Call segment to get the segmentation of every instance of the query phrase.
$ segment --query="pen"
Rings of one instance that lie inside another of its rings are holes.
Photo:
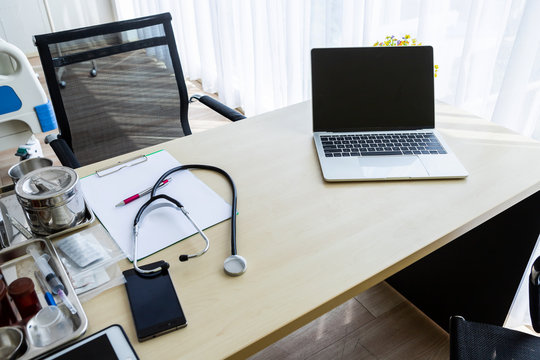
[[[141,192],[127,198],[115,205],[117,207],[123,206],[145,195],[149,194],[152,190],[153,187],[149,187],[151,188],[146,189]],[[158,188],[166,185],[171,181],[171,178],[166,178],[158,187]]]

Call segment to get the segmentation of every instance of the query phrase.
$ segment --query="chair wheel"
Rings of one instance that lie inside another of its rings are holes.
[[[95,69],[91,69],[90,72],[90,76],[95,77],[97,76],[97,70]]]
[[[65,88],[66,86],[66,82],[62,80],[63,81],[59,81],[59,85],[61,88]]]

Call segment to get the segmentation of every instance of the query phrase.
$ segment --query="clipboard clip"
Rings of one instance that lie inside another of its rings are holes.
[[[95,173],[98,177],[103,177],[111,174],[117,172],[126,167],[134,166],[144,162],[148,160],[147,156],[146,155],[142,155],[123,161],[119,162],[109,167],[104,168],[96,170]]]

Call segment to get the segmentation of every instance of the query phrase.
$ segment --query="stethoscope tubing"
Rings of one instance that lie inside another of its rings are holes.
[[[155,194],[163,180],[173,173],[178,171],[190,169],[198,169],[209,170],[217,172],[223,175],[227,179],[231,186],[232,192],[232,201],[231,208],[232,206],[231,221],[231,255],[237,255],[236,236],[236,224],[237,202],[237,192],[236,187],[232,179],[229,174],[220,168],[210,165],[194,164],[188,165],[182,165],[173,168],[164,173],[158,180],[153,187],[151,193],[151,199],[156,196]]]
[[[156,195],[156,192],[163,180],[173,173],[178,171],[190,169],[199,169],[215,171],[223,175],[228,181],[232,189],[231,220],[231,257],[226,260],[233,258],[240,258],[244,267],[241,272],[237,272],[229,273],[226,267],[226,272],[233,276],[237,276],[245,271],[246,264],[244,259],[237,254],[236,239],[236,224],[237,202],[237,192],[235,184],[229,174],[223,170],[217,167],[209,165],[191,164],[193,165],[182,165],[168,170],[161,176],[152,188],[150,199],[143,204],[136,214],[134,221],[134,239],[133,264],[134,268],[139,274],[148,275],[152,275],[165,269],[170,265],[164,263],[166,267],[161,266],[153,269],[143,269],[138,267],[137,262],[138,235],[139,229],[139,222],[143,213],[151,203],[159,199],[166,200],[174,204],[177,208],[181,210],[186,217],[195,228],[205,241],[206,245],[204,249],[195,254],[181,256],[179,260],[184,261],[190,258],[201,256],[209,250],[209,239],[189,215],[181,203],[175,199],[165,194],[160,194]]]

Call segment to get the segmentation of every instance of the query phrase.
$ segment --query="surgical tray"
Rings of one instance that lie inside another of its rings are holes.
[[[30,340],[25,326],[23,330],[27,347],[26,351],[19,359],[30,359],[47,353],[60,346],[75,340],[84,334],[88,325],[88,320],[84,311],[65,270],[54,248],[50,243],[48,239],[33,239],[14,245],[0,251],[0,268],[6,280],[15,277],[30,277],[34,281],[36,292],[41,295],[42,291],[36,278],[35,280],[34,273],[39,270],[32,257],[26,252],[27,246],[36,245],[40,251],[50,256],[49,264],[63,283],[68,298],[78,312],[73,315],[63,304],[59,304],[59,308],[72,320],[73,327],[73,331],[70,335],[51,344],[46,346],[40,347],[35,346]],[[11,326],[22,326],[16,324]]]

